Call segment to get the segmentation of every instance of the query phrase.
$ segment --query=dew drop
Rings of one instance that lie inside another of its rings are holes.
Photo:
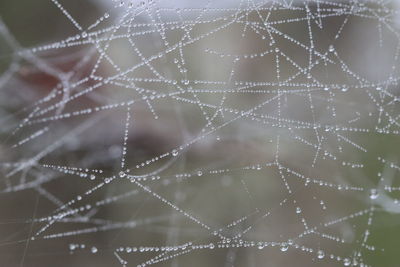
[[[319,259],[323,259],[325,257],[325,253],[321,250],[318,250],[317,254],[317,258]]]
[[[288,245],[285,243],[281,245],[280,249],[282,252],[286,252],[288,249]]]
[[[371,188],[370,193],[369,195],[370,199],[374,199],[378,198],[379,195],[377,189],[372,189]]]

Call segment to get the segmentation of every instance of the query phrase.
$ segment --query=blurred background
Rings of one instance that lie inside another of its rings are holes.
[[[0,266],[361,266],[399,266],[400,229],[399,94],[399,33],[397,1],[388,2],[366,1],[191,1],[123,1],[1,0],[0,6]]]

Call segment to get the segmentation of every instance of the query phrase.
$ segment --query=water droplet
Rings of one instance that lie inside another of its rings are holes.
[[[198,170],[197,173],[198,176],[202,176],[203,174],[204,173],[200,170]]]
[[[319,259],[323,259],[325,256],[325,255],[324,251],[320,250],[318,250],[317,255],[318,260]]]
[[[178,154],[178,152],[175,148],[172,152],[173,157],[174,156],[177,156]]]
[[[288,249],[288,245],[285,243],[281,245],[280,249],[282,252],[286,252]]]
[[[351,262],[349,258],[345,258],[343,261],[344,266],[350,266]]]
[[[126,173],[122,171],[120,171],[119,174],[120,177],[122,178],[126,176]]]
[[[92,253],[97,253],[98,249],[96,247],[92,247],[91,250]]]
[[[377,189],[371,189],[370,192],[370,196],[369,194],[370,199],[376,199],[379,195]]]
[[[334,50],[335,50],[333,45],[330,45],[329,48],[329,52],[334,52]]]
[[[299,207],[296,208],[296,213],[299,214],[302,212],[301,208]]]

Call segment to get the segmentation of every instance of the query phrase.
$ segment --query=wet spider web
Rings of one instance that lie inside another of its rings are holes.
[[[398,67],[400,43],[395,3],[386,1],[241,1],[184,3],[167,1],[108,1],[106,11],[89,25],[84,25],[70,13],[62,1],[49,1],[76,32],[59,40],[27,48],[20,45],[4,22],[0,23],[0,34],[12,51],[12,60],[0,77],[1,97],[1,159],[2,238],[0,246],[16,258],[4,257],[6,266],[52,266],[62,257],[68,266],[387,266],[396,261],[396,231],[399,210],[399,112]],[[29,79],[32,75],[55,84],[50,87]],[[382,243],[382,233],[392,233]]]

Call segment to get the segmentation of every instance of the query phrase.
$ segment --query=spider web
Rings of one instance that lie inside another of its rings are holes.
[[[398,64],[400,47],[396,3],[385,1],[226,1],[194,2],[154,1],[130,2],[108,1],[105,12],[89,25],[83,25],[60,0],[48,1],[76,33],[56,41],[27,48],[20,45],[4,22],[0,22],[0,35],[11,51],[11,61],[0,77],[1,99],[1,167],[2,231],[0,245],[6,266],[52,266],[56,263],[71,266],[392,266],[399,260],[397,253],[399,200],[399,117]]]

